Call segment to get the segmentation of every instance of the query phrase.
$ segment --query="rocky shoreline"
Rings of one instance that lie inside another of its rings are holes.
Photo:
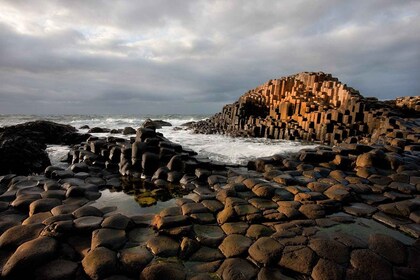
[[[247,166],[229,165],[204,158],[194,152],[168,140],[150,123],[136,130],[136,136],[129,139],[72,134],[72,149],[68,156],[69,168],[49,166],[38,175],[7,174],[0,177],[0,263],[1,279],[227,279],[417,279],[420,274],[420,146],[416,99],[409,98],[394,102],[403,110],[396,114],[394,105],[377,109],[384,113],[367,123],[367,133],[339,133],[354,128],[340,128],[349,117],[361,118],[360,112],[351,109],[340,117],[341,103],[335,116],[331,111],[333,130],[313,139],[336,145],[303,150],[296,154],[271,156],[250,161]],[[116,207],[96,208],[94,204],[106,187],[134,193],[139,204],[145,206],[152,205],[162,196],[170,196],[169,190],[177,189],[188,196],[176,198],[176,204],[157,213],[131,216],[122,215]],[[223,133],[234,131],[236,126],[223,126],[229,118],[213,118],[199,125]],[[302,126],[293,137],[307,135]],[[260,129],[268,119],[261,114]],[[240,118],[237,131],[243,132]],[[350,98],[353,107],[361,107]],[[59,140],[44,140],[40,148],[48,142]],[[336,103],[342,99],[330,96]],[[315,120],[313,126],[315,136],[317,124]],[[366,115],[380,111],[369,110]],[[365,104],[366,99],[356,99]],[[372,131],[369,123],[376,125]],[[135,181],[139,184],[125,184]]]

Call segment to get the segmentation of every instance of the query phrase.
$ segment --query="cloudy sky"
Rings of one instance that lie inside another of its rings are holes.
[[[145,0],[141,1],[40,1],[0,0],[0,114],[18,113],[37,114],[110,114],[213,113],[219,111],[224,104],[233,102],[246,91],[268,80],[304,71],[322,71],[331,73],[366,96],[374,96],[383,99],[406,95],[420,95],[420,0],[363,0],[341,1],[336,0],[210,1]]]

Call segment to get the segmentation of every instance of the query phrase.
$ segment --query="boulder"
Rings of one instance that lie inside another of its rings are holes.
[[[87,275],[92,279],[96,280],[103,279],[116,273],[117,271],[117,255],[115,252],[104,247],[99,247],[90,251],[82,261],[82,265]]]
[[[186,276],[185,268],[182,264],[175,262],[166,261],[157,262],[153,263],[147,267],[141,272],[140,277],[141,280],[160,280],[164,279],[179,280],[185,280]]]

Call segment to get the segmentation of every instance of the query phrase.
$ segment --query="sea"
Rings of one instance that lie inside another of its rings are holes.
[[[246,165],[248,161],[261,157],[270,156],[276,154],[286,154],[295,152],[305,148],[314,148],[314,144],[295,141],[264,139],[266,138],[236,138],[224,135],[212,134],[214,135],[194,134],[191,130],[187,130],[181,125],[189,122],[203,120],[209,117],[208,115],[0,115],[0,127],[8,126],[38,120],[46,120],[73,126],[81,133],[87,133],[89,129],[79,129],[87,124],[90,128],[97,127],[112,129],[121,129],[128,127],[139,128],[146,119],[161,120],[171,123],[173,126],[165,126],[158,130],[170,141],[180,144],[184,147],[192,149],[200,155],[216,161],[232,164]],[[172,199],[158,200],[152,207],[142,207],[136,201],[135,197],[132,193],[119,190],[103,189],[101,197],[92,205],[99,208],[104,207],[114,207],[120,213],[130,216],[140,214],[152,214],[157,213],[163,209],[175,205],[175,195]],[[55,145],[49,145],[47,149],[52,165],[59,166],[64,168],[68,167],[67,163],[61,161],[71,149],[67,146]],[[92,133],[93,135],[105,137],[112,134],[106,133]],[[111,135],[125,138],[131,137],[120,134]]]

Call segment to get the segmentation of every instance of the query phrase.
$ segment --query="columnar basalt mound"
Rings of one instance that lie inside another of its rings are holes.
[[[383,134],[390,129],[399,129],[402,124],[401,118],[408,117],[418,117],[420,109],[419,97],[400,98],[395,101],[382,102],[375,98],[365,98],[356,90],[342,83],[330,74],[308,72],[304,72],[291,76],[272,80],[242,95],[237,102],[224,106],[223,110],[206,121],[196,123],[191,126],[197,133],[220,133],[235,136],[242,136],[263,137],[277,139],[319,141],[323,143],[332,144],[340,143],[346,138],[354,136],[368,136],[378,131]]]

